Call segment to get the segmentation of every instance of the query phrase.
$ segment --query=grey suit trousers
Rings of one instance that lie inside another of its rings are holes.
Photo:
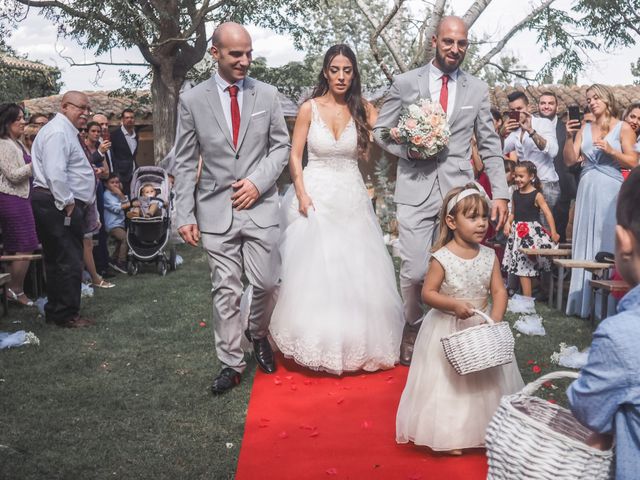
[[[443,198],[437,178],[429,195],[423,203],[416,206],[397,204],[397,215],[399,235],[399,248],[401,261],[400,274],[400,286],[403,300],[405,321],[411,325],[417,324],[421,319],[423,315],[421,292],[429,261],[431,248],[439,233],[439,214]]]
[[[234,210],[231,228],[223,234],[202,233],[203,246],[207,253],[211,272],[215,345],[217,355],[224,367],[229,367],[241,373],[246,366],[240,340],[244,333],[239,311],[240,302],[243,290],[242,277],[243,271],[253,288],[253,294],[249,318],[249,330],[253,339],[263,338],[267,335],[269,323],[275,302],[275,294],[279,271],[278,257],[276,253],[279,236],[279,229],[277,225],[264,228],[258,227],[251,219],[246,210]]]

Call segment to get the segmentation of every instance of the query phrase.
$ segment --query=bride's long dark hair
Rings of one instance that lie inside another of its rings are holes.
[[[350,47],[344,44],[338,44],[329,48],[324,57],[322,69],[318,76],[318,82],[314,89],[311,98],[321,97],[329,91],[329,85],[324,73],[328,73],[329,67],[333,59],[338,55],[342,55],[350,61],[353,69],[353,74],[350,85],[345,95],[345,99],[350,113],[355,123],[357,132],[357,142],[359,157],[365,158],[369,146],[370,130],[367,121],[367,115],[366,104],[361,95],[361,83],[356,56]]]

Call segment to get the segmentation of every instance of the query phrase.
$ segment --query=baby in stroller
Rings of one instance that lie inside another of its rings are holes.
[[[148,218],[162,216],[162,210],[164,206],[164,203],[161,199],[157,198],[157,192],[155,186],[149,183],[142,185],[140,192],[140,196],[130,202],[124,203],[122,206],[124,210],[127,210],[127,218],[131,219],[141,217]]]

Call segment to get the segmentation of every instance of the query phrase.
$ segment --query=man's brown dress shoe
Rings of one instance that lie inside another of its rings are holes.
[[[69,320],[61,323],[57,323],[57,326],[65,328],[80,328],[95,325],[95,321],[84,317],[77,316]]]
[[[414,345],[421,323],[418,323],[414,325],[405,324],[403,331],[402,341],[400,349],[400,354],[399,361],[401,365],[409,366],[411,362],[413,351]]]

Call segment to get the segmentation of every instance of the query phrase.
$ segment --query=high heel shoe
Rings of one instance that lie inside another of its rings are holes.
[[[13,289],[7,288],[7,295],[9,300],[24,306],[26,306],[30,307],[34,305],[34,302],[26,296],[24,292],[21,292],[17,293],[12,290]],[[28,299],[26,302],[20,300],[20,297],[24,297]]]

